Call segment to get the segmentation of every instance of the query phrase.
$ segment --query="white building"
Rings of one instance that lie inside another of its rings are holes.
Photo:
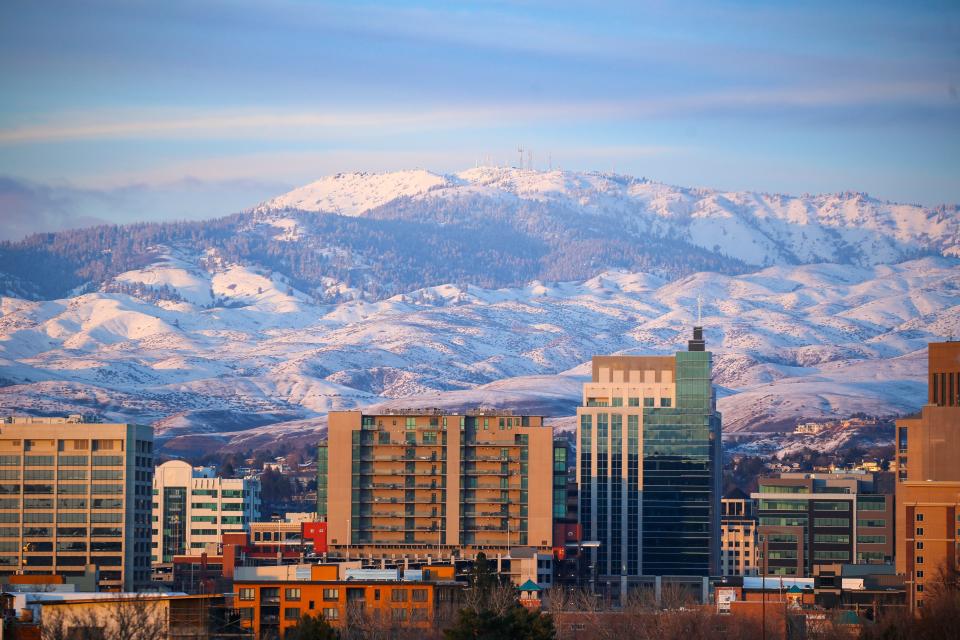
[[[232,479],[216,477],[212,467],[193,467],[184,461],[171,461],[156,467],[153,484],[153,521],[151,557],[154,564],[172,562],[174,556],[201,552],[210,544],[219,544],[222,533],[248,531],[251,523],[259,518],[261,505],[260,484],[257,478]]]

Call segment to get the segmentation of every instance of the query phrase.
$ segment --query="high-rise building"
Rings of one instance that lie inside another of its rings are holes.
[[[361,550],[367,554],[434,555],[447,557],[456,549],[463,558],[483,549],[488,555],[507,552],[511,547],[528,546],[550,550],[553,542],[553,434],[540,417],[478,412],[461,415],[424,411],[366,414],[355,410],[329,413],[327,446],[328,462],[327,495],[328,545],[331,550]]]
[[[928,353],[928,401],[918,416],[896,421],[897,473],[896,570],[906,577],[911,590],[911,607],[921,607],[928,593],[926,589],[942,572],[958,568],[958,547],[960,541],[960,423],[960,342],[930,343]]]
[[[96,565],[99,571],[99,589],[110,591],[131,591],[150,584],[150,494],[153,471],[153,430],[141,425],[85,423],[78,415],[67,418],[6,418],[0,425],[0,577],[16,573],[82,576],[87,565]]]
[[[592,380],[584,385],[582,406],[578,408],[578,473],[580,492],[580,519],[583,540],[598,544],[591,548],[594,571],[601,581],[612,582],[639,575],[709,576],[718,573],[720,526],[720,483],[722,469],[720,419],[711,382],[712,354],[706,350],[701,327],[696,327],[688,350],[671,356],[594,356],[592,363]]]
[[[251,523],[260,517],[261,498],[259,481],[255,478],[220,478],[211,467],[194,467],[185,461],[169,461],[157,467],[153,478],[152,545],[151,561],[156,564],[171,563],[174,556],[199,552],[220,542],[222,534],[246,531]]]
[[[893,526],[894,508],[893,495],[878,493],[875,475],[865,472],[807,473],[781,473],[776,478],[762,478],[759,482],[759,491],[751,495],[757,503],[758,526],[758,567],[761,574],[802,577],[813,577],[815,565],[844,564],[880,564],[893,562]]]
[[[724,496],[721,501],[720,573],[725,576],[752,576],[758,574],[757,563],[757,521],[754,508],[754,501],[738,488]]]

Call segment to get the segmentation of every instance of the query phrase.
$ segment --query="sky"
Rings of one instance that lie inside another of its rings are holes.
[[[300,0],[61,2],[3,1],[0,14],[0,239],[94,223],[211,217],[231,213],[330,173],[424,168],[449,173],[482,164],[518,164],[518,146],[532,151],[535,168],[614,171],[678,185],[800,194],[854,190],[883,199],[928,205],[960,202],[960,3],[892,2],[545,2],[319,2]]]

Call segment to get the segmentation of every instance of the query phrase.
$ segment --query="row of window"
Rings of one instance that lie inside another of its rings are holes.
[[[26,527],[22,529],[18,527],[0,527],[0,538],[18,538],[22,532],[24,538],[53,537],[54,533],[54,527]],[[93,537],[121,537],[123,531],[122,527],[92,527],[89,531],[89,535]],[[87,527],[57,527],[56,532],[57,538],[72,537],[88,537],[88,531]]]
[[[612,397],[609,403],[605,400],[599,399],[588,399],[586,406],[591,407],[605,407],[609,406],[616,407],[620,407],[624,406],[624,397]],[[659,405],[656,405],[656,398],[650,397],[643,397],[643,407],[650,408],[657,406],[664,408],[668,408],[672,406],[672,398],[668,397],[663,397],[659,398]],[[628,397],[626,406],[631,407],[639,407],[641,398],[637,397]]]
[[[407,602],[408,598],[414,602],[428,602],[429,593],[427,589],[415,589],[393,588],[390,594],[390,601],[398,603]],[[322,593],[323,602],[338,602],[340,598],[340,588],[323,588]],[[238,599],[242,601],[251,601],[256,599],[256,588],[248,587],[238,588]],[[299,601],[301,597],[301,588],[285,588],[283,598],[287,601]],[[279,599],[279,588],[266,587],[261,589],[261,600]],[[374,600],[380,600],[381,589],[374,589]]]
[[[48,512],[24,512],[22,523],[86,523],[89,515],[89,521],[93,523],[122,523],[124,519],[124,513],[99,512],[81,513],[73,512],[60,512],[56,514]],[[0,523],[16,523],[21,522],[19,512],[0,512]]]
[[[66,494],[84,494],[89,493],[102,495],[107,494],[124,494],[124,484],[94,484],[92,485],[56,485],[57,493]],[[54,494],[54,484],[0,484],[0,495],[37,494],[41,495]]]
[[[87,509],[88,505],[94,509],[123,509],[123,500],[116,498],[96,498],[89,501],[85,498],[61,498],[56,501],[57,509]],[[24,498],[23,503],[23,509],[53,509],[53,498]],[[17,498],[0,498],[0,509],[19,509],[21,501]]]

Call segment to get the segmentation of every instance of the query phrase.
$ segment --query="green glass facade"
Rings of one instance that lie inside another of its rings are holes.
[[[711,353],[702,351],[676,353],[676,408],[645,408],[643,420],[643,530],[642,541],[644,573],[654,575],[708,575],[712,574],[712,559],[718,553],[721,456],[720,416],[714,409],[711,381]]]
[[[317,513],[320,518],[325,520],[327,515],[328,477],[328,449],[326,441],[318,444],[317,459]]]

